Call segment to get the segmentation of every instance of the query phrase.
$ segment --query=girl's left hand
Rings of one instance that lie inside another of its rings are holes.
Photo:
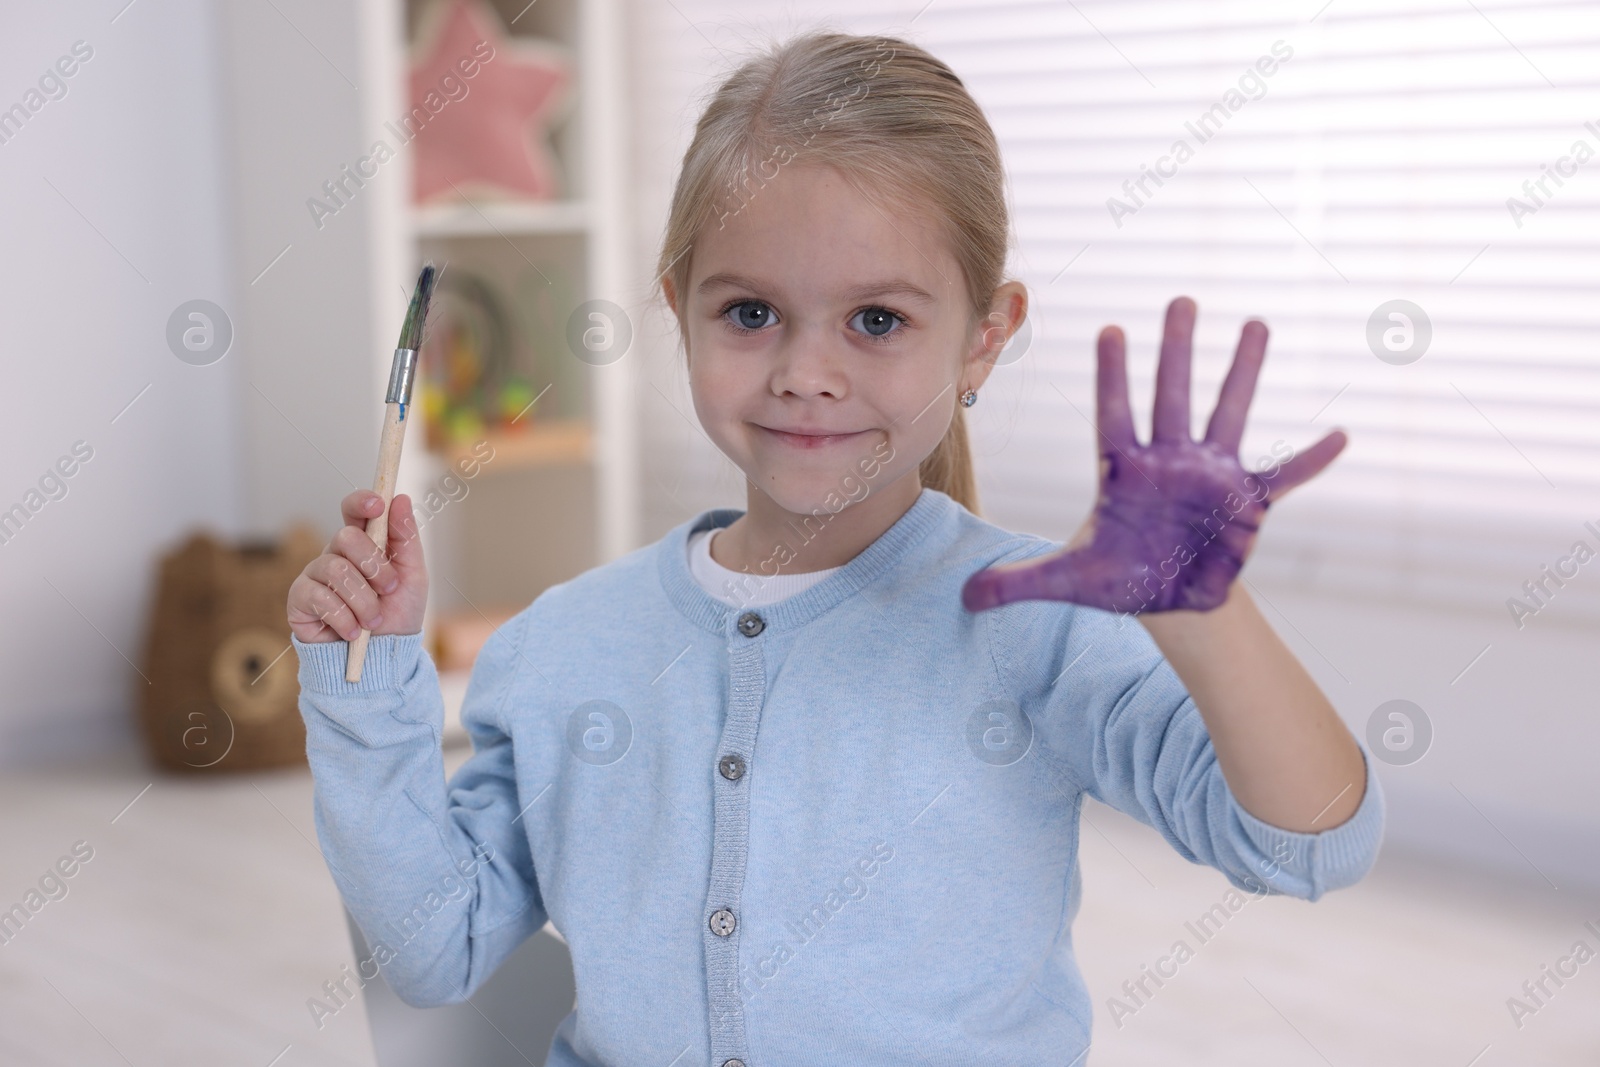
[[[1123,333],[1115,325],[1103,329],[1098,340],[1097,396],[1100,466],[1098,501],[1084,526],[1064,549],[1038,558],[991,567],[971,575],[963,589],[963,605],[973,612],[1028,599],[1062,600],[1120,612],[1187,610],[1207,611],[1222,604],[1250,551],[1267,506],[1324,469],[1347,444],[1347,436],[1337,429],[1272,471],[1246,472],[1236,456],[1269,333],[1259,320],[1246,322],[1203,442],[1190,439],[1190,371],[1195,302],[1182,296],[1168,306],[1158,367],[1150,444],[1141,446],[1136,437],[1128,397]]]

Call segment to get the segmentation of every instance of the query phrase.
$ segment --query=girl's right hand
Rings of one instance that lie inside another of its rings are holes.
[[[375,636],[420,633],[427,596],[427,574],[411,501],[406,495],[396,495],[390,504],[387,559],[366,533],[367,521],[382,513],[382,499],[371,490],[356,490],[340,502],[344,525],[335,535],[324,554],[312,561],[291,585],[286,606],[292,634],[303,642],[354,641],[363,627]]]

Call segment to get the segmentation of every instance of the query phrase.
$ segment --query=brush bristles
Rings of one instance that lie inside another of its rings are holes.
[[[410,302],[397,348],[416,350],[421,348],[422,338],[436,273],[433,264],[429,262],[423,266]]]

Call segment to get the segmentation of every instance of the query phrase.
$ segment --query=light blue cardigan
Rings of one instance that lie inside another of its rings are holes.
[[[495,635],[478,659],[462,713],[476,752],[446,783],[441,754],[442,701],[434,668],[416,636],[374,638],[360,684],[344,682],[345,643],[296,644],[320,839],[335,881],[395,992],[412,1005],[452,1004],[473,992],[522,941],[550,919],[570,947],[579,996],[550,1048],[550,1067],[705,1065],[1079,1063],[1091,1036],[1091,1001],[1072,952],[1070,925],[1079,905],[1079,811],[1086,793],[1153,826],[1184,858],[1217,867],[1236,888],[1312,899],[1362,878],[1380,847],[1385,807],[1368,752],[1366,792],[1354,817],[1319,834],[1288,832],[1254,818],[1231,795],[1198,709],[1137,620],[1056,602],[1028,601],[973,615],[959,603],[964,578],[988,564],[1050,552],[1061,542],[1006,532],[930,488],[862,554],[805,591],[750,613],[717,601],[693,581],[684,550],[691,531],[732,522],[741,511],[716,508],[681,524],[659,541],[547,590]]]

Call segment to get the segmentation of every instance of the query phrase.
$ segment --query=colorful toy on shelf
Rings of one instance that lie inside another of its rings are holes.
[[[458,444],[471,442],[483,438],[486,422],[478,412],[469,408],[456,408],[450,412],[446,426],[446,437],[450,442]]]
[[[449,401],[444,391],[436,387],[430,381],[424,380],[419,383],[416,402],[423,418],[428,448],[436,448],[440,445],[436,434],[436,428],[442,425],[448,415]],[[426,367],[427,357],[424,353],[422,359]]]
[[[532,405],[537,395],[526,379],[512,375],[500,388],[498,399],[498,425],[509,431],[520,431],[532,424]]]
[[[481,0],[442,0],[427,11],[409,73],[411,109],[403,123],[415,136],[415,201],[482,196],[544,201],[560,196],[562,180],[549,143],[549,131],[571,110],[572,65],[567,51],[551,41],[507,34],[498,14]]]
[[[535,421],[535,391],[527,379],[511,371],[513,348],[512,323],[499,297],[487,280],[458,266],[442,274],[434,301],[436,309],[421,355],[420,407],[426,427],[428,446],[436,451],[477,442],[490,433],[521,432]]]
[[[581,284],[581,272],[563,268],[559,261],[546,261],[540,266],[528,262],[505,279],[510,304],[519,312],[519,328],[527,337],[533,357],[528,366],[540,400],[517,425],[521,426],[536,415],[542,421],[588,418],[589,366],[572,354],[566,330],[573,309],[590,297]]]

